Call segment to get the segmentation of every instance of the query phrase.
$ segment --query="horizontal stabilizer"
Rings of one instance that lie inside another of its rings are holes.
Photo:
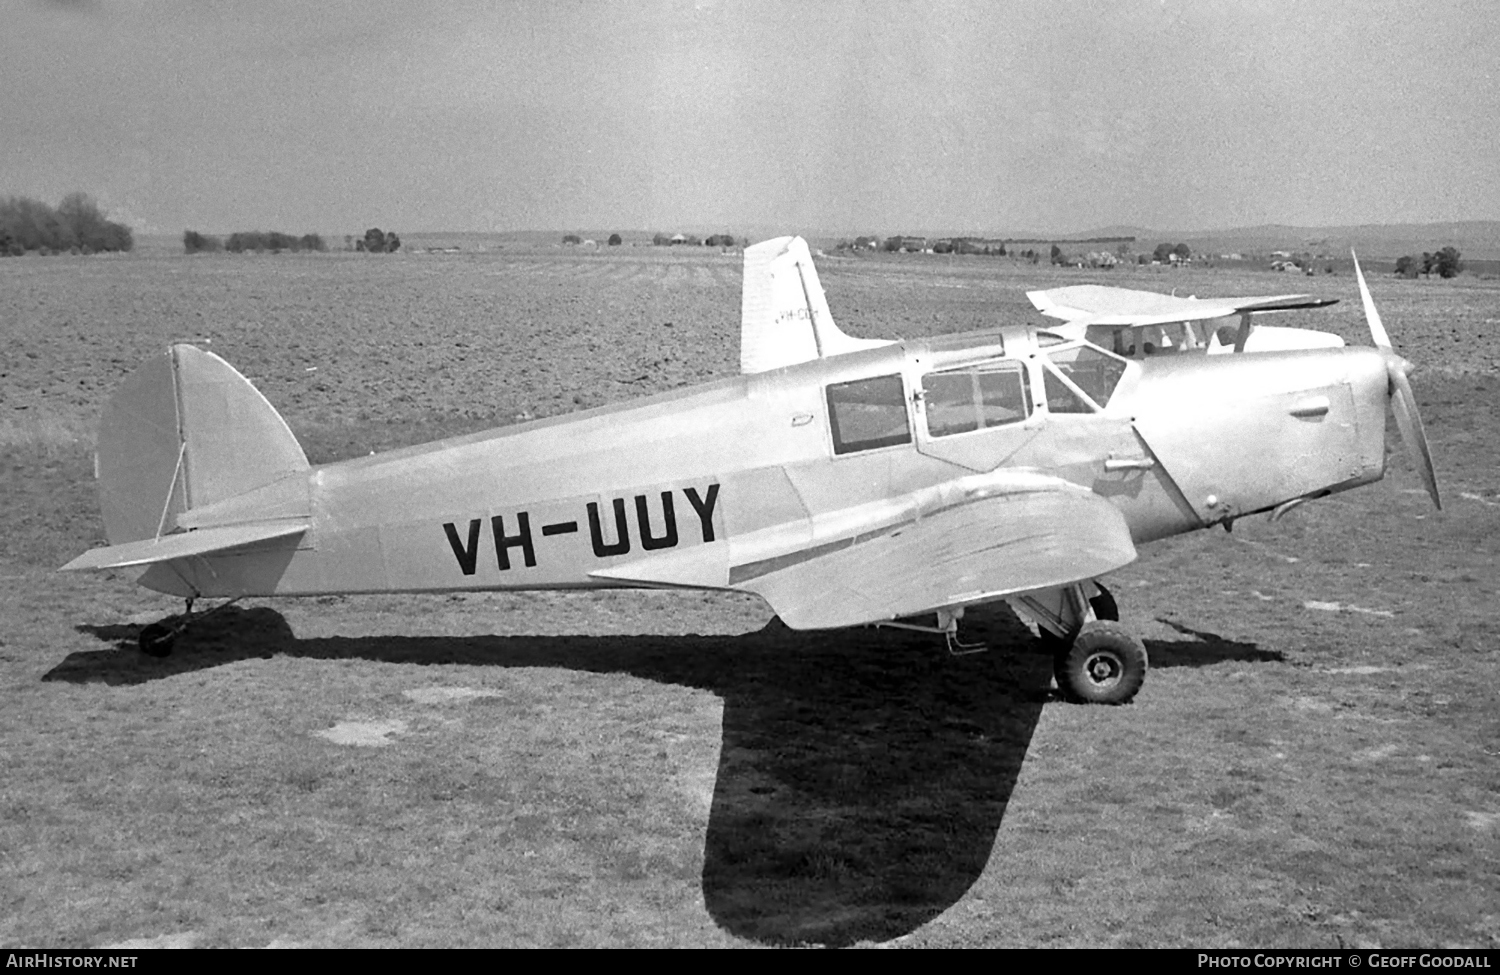
[[[256,543],[299,535],[309,528],[307,521],[289,520],[229,526],[174,533],[155,538],[92,549],[62,567],[60,571],[113,569],[156,563],[192,556],[200,556],[243,547]]]

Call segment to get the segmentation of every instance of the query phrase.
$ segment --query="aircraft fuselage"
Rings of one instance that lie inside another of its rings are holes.
[[[1001,469],[1024,469],[1064,479],[1107,499],[1122,513],[1137,544],[1220,522],[1298,498],[1376,481],[1383,472],[1387,378],[1378,352],[1359,348],[1209,357],[1187,355],[1123,362],[1107,404],[1085,404],[1047,374],[1043,360],[1054,353],[1025,328],[900,343],[737,377],[641,400],[309,469],[225,502],[183,513],[178,526],[195,529],[278,515],[308,518],[306,534],[147,570],[142,584],[182,595],[292,595],[313,593],[577,588],[636,585],[729,588],[750,571],[820,544],[853,544],[872,525],[905,520],[946,482]],[[1009,383],[1025,398],[1014,419],[984,417],[984,390]],[[947,417],[969,407],[946,392],[972,380],[980,416],[971,430]]]

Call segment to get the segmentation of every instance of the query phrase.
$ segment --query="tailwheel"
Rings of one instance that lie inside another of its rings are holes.
[[[163,658],[169,656],[172,650],[178,631],[164,623],[158,622],[149,624],[141,629],[138,639],[139,649],[146,655],[157,658]]]
[[[176,638],[195,620],[206,614],[195,617],[192,612],[197,596],[186,598],[184,612],[179,616],[167,617],[157,622],[146,625],[142,628],[138,637],[138,646],[142,653],[155,658],[165,658],[171,654]],[[231,600],[209,612],[214,612],[235,601]]]
[[[1084,624],[1071,646],[1054,657],[1054,672],[1059,689],[1068,699],[1084,703],[1123,704],[1132,700],[1143,684],[1148,667],[1147,653],[1142,642],[1116,621],[1096,620]]]

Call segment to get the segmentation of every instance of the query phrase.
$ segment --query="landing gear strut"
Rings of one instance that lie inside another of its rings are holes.
[[[1011,602],[1018,614],[1036,624],[1041,641],[1053,657],[1054,675],[1060,692],[1068,699],[1079,703],[1124,704],[1132,700],[1143,684],[1149,663],[1143,643],[1118,622],[1118,606],[1111,592],[1100,583],[1088,582],[1020,597]]]

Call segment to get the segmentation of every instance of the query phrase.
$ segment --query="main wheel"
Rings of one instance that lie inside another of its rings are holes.
[[[176,634],[171,628],[161,623],[152,623],[142,628],[138,640],[138,644],[141,651],[150,657],[163,658],[169,656],[172,650]]]
[[[1144,682],[1148,666],[1147,654],[1143,644],[1124,627],[1113,621],[1097,620],[1085,624],[1069,649],[1055,657],[1054,671],[1059,689],[1069,699],[1085,703],[1123,704],[1132,700]]]

